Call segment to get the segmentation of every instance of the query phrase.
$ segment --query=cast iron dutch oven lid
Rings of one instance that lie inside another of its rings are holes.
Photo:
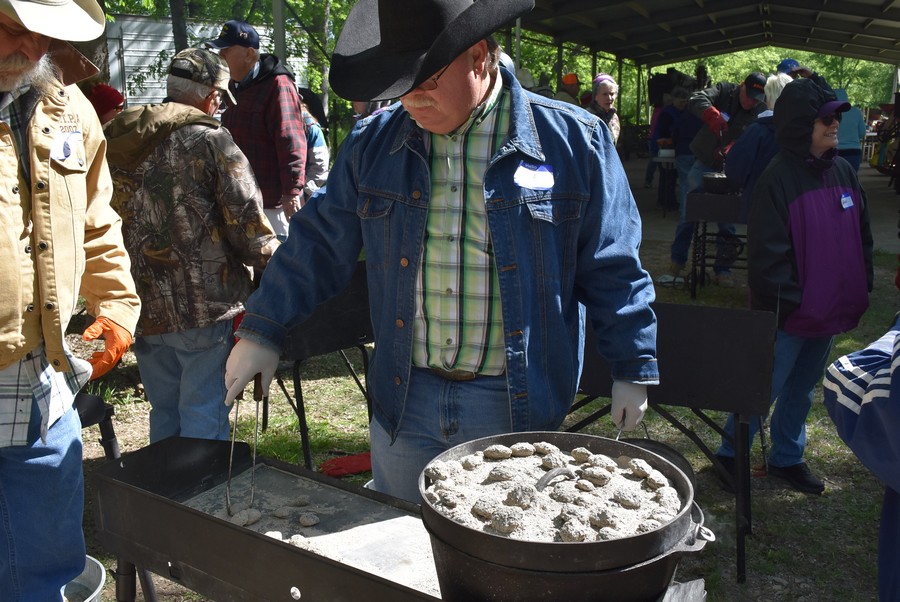
[[[419,477],[419,488],[422,499],[422,516],[427,528],[444,542],[472,556],[490,562],[502,558],[504,564],[530,570],[565,572],[590,572],[622,567],[642,562],[664,553],[677,545],[696,525],[692,519],[693,489],[691,482],[679,468],[659,455],[637,446],[606,438],[578,433],[536,431],[504,434],[474,440],[455,447],[439,455],[433,461],[457,460],[495,444],[510,445],[519,442],[534,443],[544,441],[552,444],[567,452],[582,446],[594,453],[604,454],[614,459],[620,456],[643,459],[669,479],[671,486],[677,490],[683,504],[676,517],[656,530],[613,540],[571,543],[526,541],[509,538],[469,528],[454,521],[435,509],[423,494],[431,483],[422,472]]]

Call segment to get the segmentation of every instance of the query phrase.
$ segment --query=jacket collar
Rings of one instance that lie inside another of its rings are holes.
[[[53,39],[48,50],[54,64],[59,68],[61,81],[66,86],[71,85],[98,74],[99,70],[93,63],[67,42]]]

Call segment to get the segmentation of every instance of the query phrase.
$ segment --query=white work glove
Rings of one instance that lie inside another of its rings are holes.
[[[648,406],[647,398],[646,385],[617,380],[614,380],[612,388],[612,397],[611,418],[617,428],[621,427],[626,431],[633,431],[641,421]]]
[[[247,339],[240,339],[233,348],[226,362],[225,373],[225,384],[227,391],[224,402],[226,406],[230,407],[246,385],[252,381],[257,373],[261,374],[262,391],[268,391],[278,365],[280,354],[276,349],[262,345]]]

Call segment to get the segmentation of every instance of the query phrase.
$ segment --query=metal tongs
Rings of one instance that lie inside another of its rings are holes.
[[[252,453],[250,496],[250,500],[247,508],[252,507],[255,493],[255,478],[256,456],[259,431],[260,402],[269,395],[264,395],[262,388],[261,374],[258,372],[254,378],[253,395],[256,410]],[[229,517],[235,514],[232,508],[230,491],[231,485],[233,460],[238,420],[242,395],[238,395],[235,401],[235,415],[231,438],[227,478],[225,492],[226,509]]]

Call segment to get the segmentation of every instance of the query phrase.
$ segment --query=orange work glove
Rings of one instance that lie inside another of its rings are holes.
[[[83,333],[83,340],[88,341],[94,340],[102,335],[105,341],[105,350],[96,352],[88,360],[93,366],[91,380],[101,377],[112,369],[131,345],[133,339],[131,333],[111,320],[102,316],[97,318]]]

